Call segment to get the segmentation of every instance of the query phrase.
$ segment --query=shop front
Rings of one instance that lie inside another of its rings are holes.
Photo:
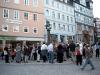
[[[4,36],[0,36],[0,51],[2,51],[6,45],[10,48],[12,48],[13,47],[14,49],[19,42],[21,46],[25,45],[23,44],[30,45],[38,43],[41,43],[45,40],[42,38],[37,38],[23,37],[14,37]]]

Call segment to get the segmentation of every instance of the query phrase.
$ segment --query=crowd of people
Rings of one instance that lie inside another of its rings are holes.
[[[4,50],[1,55],[3,59],[3,56],[5,56],[5,62],[8,63],[15,61],[16,63],[20,63],[23,62],[28,63],[29,60],[40,62],[43,61],[43,63],[46,63],[48,61],[50,63],[54,63],[54,60],[56,60],[56,62],[61,63],[64,61],[68,60],[66,59],[71,59],[71,61],[77,65],[81,65],[83,64],[83,65],[81,69],[83,70],[87,64],[90,64],[93,70],[94,68],[94,66],[91,60],[92,55],[93,55],[95,49],[96,54],[96,58],[99,58],[100,53],[99,49],[100,51],[100,43],[97,42],[95,45],[91,45],[80,42],[75,44],[72,40],[71,43],[67,44],[63,43],[61,43],[54,45],[53,43],[49,43],[48,46],[44,41],[42,45],[39,43],[30,45],[26,45],[22,46],[21,45],[19,42],[16,47],[9,50],[10,49],[6,46],[4,49]],[[85,58],[85,62],[83,63],[83,61]],[[10,60],[8,59],[11,58]]]

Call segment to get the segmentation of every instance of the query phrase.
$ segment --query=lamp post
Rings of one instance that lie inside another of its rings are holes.
[[[94,30],[94,39],[95,43],[96,43],[98,39],[97,38],[97,26],[96,22],[97,22],[95,18],[94,21],[94,25],[95,23]]]
[[[47,43],[49,44],[51,41],[50,31],[51,29],[50,23],[47,19],[46,23],[46,27],[47,33]]]

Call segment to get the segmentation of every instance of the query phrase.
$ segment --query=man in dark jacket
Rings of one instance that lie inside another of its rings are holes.
[[[58,63],[62,63],[63,61],[63,54],[64,50],[62,44],[60,43],[57,48],[57,61]]]
[[[74,42],[73,41],[69,44],[69,48],[71,52],[75,52],[75,48],[76,46]]]
[[[76,45],[75,44],[72,40],[71,43],[69,45],[70,56],[72,61],[75,62],[74,57],[75,57],[74,54]]]
[[[25,61],[24,59],[25,63],[28,63],[28,58],[30,54],[29,49],[28,51],[28,46],[25,45],[24,48],[24,53]]]

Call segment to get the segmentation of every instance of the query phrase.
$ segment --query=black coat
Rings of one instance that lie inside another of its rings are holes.
[[[24,55],[25,55],[29,56],[30,52],[28,48],[26,47],[24,47]]]
[[[64,49],[62,45],[60,43],[57,48],[57,52],[59,53],[63,53],[64,51]]]
[[[75,50],[76,45],[73,43],[72,42],[69,46],[70,51],[72,52],[76,51]]]

